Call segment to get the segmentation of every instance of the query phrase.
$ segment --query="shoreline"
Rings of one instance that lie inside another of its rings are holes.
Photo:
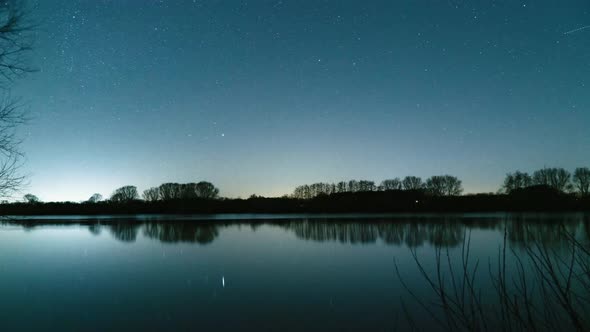
[[[201,221],[205,222],[216,221],[258,221],[262,222],[270,221],[311,220],[339,221],[360,219],[364,220],[385,221],[389,220],[394,221],[398,219],[444,218],[471,218],[486,219],[503,218],[509,216],[545,217],[569,215],[575,216],[584,215],[590,215],[590,211],[483,211],[481,212],[415,212],[369,213],[365,212],[361,213],[222,213],[200,214],[169,213],[119,214],[32,214],[10,215],[0,215],[0,221],[60,221],[101,221],[132,220],[141,222],[158,221]]]

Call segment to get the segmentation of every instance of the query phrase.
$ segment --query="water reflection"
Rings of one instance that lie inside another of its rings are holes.
[[[169,243],[186,242],[191,243],[208,244],[214,241],[218,237],[219,233],[218,226],[209,223],[203,224],[187,221],[188,222],[162,223],[147,223],[144,228],[144,233],[147,237],[160,240],[162,242]]]
[[[403,330],[405,304],[428,332],[432,321],[417,302],[434,303],[436,309],[448,302],[446,297],[439,301],[437,294],[460,295],[451,302],[461,305],[453,313],[483,312],[471,326],[506,308],[512,316],[506,324],[518,323],[520,308],[537,308],[559,313],[558,309],[543,304],[559,302],[543,293],[543,289],[564,289],[570,298],[586,294],[576,289],[590,289],[587,282],[586,247],[576,244],[575,252],[571,235],[581,242],[589,243],[590,215],[576,214],[537,215],[533,214],[487,214],[483,215],[439,215],[339,218],[324,218],[308,216],[238,220],[239,216],[218,216],[205,220],[192,216],[114,217],[110,216],[44,220],[37,218],[6,220],[0,230],[2,248],[0,258],[3,280],[0,291],[6,299],[3,320],[12,319],[12,326],[32,321],[29,312],[43,312],[61,322],[78,317],[77,327],[86,323],[87,313],[101,312],[101,322],[119,320],[122,305],[129,308],[135,325],[125,329],[165,330],[173,320],[177,331],[194,328],[195,312],[203,313],[199,318],[206,330],[219,330],[219,322],[228,322],[228,330],[239,329],[243,321],[252,320],[262,327],[268,320],[268,307],[278,312],[285,325],[292,324],[298,330],[336,330],[344,324],[354,330]],[[574,256],[576,287],[573,293],[553,282],[549,285],[543,277],[569,270]],[[424,280],[428,276],[451,292],[430,292],[431,283]],[[481,299],[482,306],[469,306],[469,299]],[[470,255],[464,251],[466,242],[474,249]],[[583,317],[590,310],[575,310]],[[360,308],[368,308],[360,315],[355,315]],[[406,287],[416,295],[416,300],[406,291]],[[83,314],[69,314],[83,308]],[[298,319],[303,313],[309,320]],[[458,321],[466,317],[449,317]],[[463,287],[468,286],[465,300]],[[67,308],[57,312],[52,308]],[[133,282],[121,283],[122,278]]]
[[[305,218],[250,220],[177,220],[126,218],[113,219],[103,218],[72,220],[5,220],[4,223],[20,226],[27,230],[50,225],[58,226],[75,225],[87,226],[92,235],[100,235],[104,228],[114,238],[120,241],[131,243],[136,241],[139,235],[165,243],[194,243],[204,245],[214,242],[224,229],[240,224],[248,224],[254,232],[258,227],[265,225],[279,228],[292,233],[299,239],[318,242],[333,241],[349,244],[370,244],[381,242],[389,245],[415,247],[427,245],[441,247],[455,247],[463,243],[466,233],[472,230],[488,230],[506,233],[508,243],[513,246],[523,246],[539,240],[547,246],[558,247],[564,242],[563,232],[557,232],[556,227],[562,228],[569,234],[574,234],[580,241],[587,242],[590,237],[590,216],[582,214],[556,215],[509,214],[501,215],[463,216],[441,215],[363,219]]]
[[[101,234],[101,228],[99,224],[92,224],[88,226],[89,231],[94,235],[96,235],[96,236]]]
[[[142,225],[134,221],[128,221],[124,222],[119,222],[110,224],[107,226],[110,232],[114,238],[123,242],[134,242],[136,241],[139,230]]]
[[[409,278],[402,277],[402,269],[396,264],[396,273],[412,304],[416,306],[411,314],[407,311],[407,323],[422,330],[425,321],[433,321],[438,329],[453,331],[548,331],[564,330],[590,331],[590,306],[587,298],[590,293],[590,248],[588,240],[588,216],[560,215],[544,216],[530,215],[509,215],[499,223],[504,235],[497,254],[488,256],[489,268],[487,273],[478,268],[482,255],[470,255],[472,246],[471,234],[466,236],[460,249],[451,253],[449,247],[438,246],[431,250],[432,256],[420,257],[414,248],[409,251],[418,273],[411,273]],[[426,288],[431,292],[427,295],[417,295],[416,290]],[[415,282],[421,279],[414,288],[408,286],[408,281]],[[433,326],[426,324],[426,330],[433,330]],[[506,250],[507,246],[515,247],[510,250]]]
[[[588,241],[590,234],[590,218],[586,215],[501,215],[480,217],[446,216],[416,217],[397,219],[361,220],[354,221],[346,220],[309,219],[278,223],[277,226],[292,232],[300,239],[319,241],[335,241],[351,244],[368,244],[380,241],[390,245],[404,245],[412,248],[427,245],[441,247],[455,247],[463,244],[466,234],[473,230],[489,230],[499,232],[506,232],[508,243],[513,246],[525,246],[534,242],[542,242],[547,246],[558,247],[565,242],[564,233],[573,234],[581,241]],[[559,228],[566,232],[555,231]]]
[[[514,215],[508,217],[506,221],[507,229],[507,237],[510,244],[514,246],[525,247],[532,243],[542,243],[546,246],[551,247],[559,247],[567,243],[566,234],[570,234],[576,237],[579,241],[588,242],[590,231],[590,220],[588,215],[552,215],[541,217],[537,215]]]
[[[420,246],[426,243],[434,245],[451,246],[457,245],[463,240],[465,226],[459,219],[451,220],[442,220],[438,218],[426,219],[412,219],[396,220],[388,219],[372,221],[354,222],[343,220],[312,220],[296,221],[280,224],[278,226],[295,233],[298,238],[323,242],[328,241],[337,241],[342,243],[359,244],[365,244],[374,243],[380,240],[387,244],[398,245],[406,245],[411,247]]]

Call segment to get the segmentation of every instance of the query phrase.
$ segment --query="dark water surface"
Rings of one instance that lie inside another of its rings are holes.
[[[436,272],[436,252],[441,253],[444,261],[457,268],[468,247],[470,261],[480,265],[474,272],[479,294],[492,300],[494,291],[492,273],[496,270],[503,251],[512,253],[505,260],[506,275],[513,279],[519,272],[514,256],[525,256],[527,246],[539,243],[557,253],[568,250],[561,231],[565,230],[582,243],[587,243],[590,232],[590,216],[582,214],[516,214],[434,215],[415,216],[279,216],[275,215],[245,216],[226,215],[210,216],[61,217],[8,219],[0,227],[0,323],[3,331],[29,330],[114,331],[144,330],[149,331],[265,330],[334,331],[338,330],[381,331],[404,330],[410,328],[412,316],[426,329],[435,328],[436,319],[420,308],[419,299],[431,300],[434,296],[420,271],[420,263],[427,273]],[[443,272],[449,273],[448,266],[443,264]]]

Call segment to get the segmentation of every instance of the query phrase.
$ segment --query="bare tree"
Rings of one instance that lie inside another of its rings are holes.
[[[588,195],[590,192],[590,169],[586,167],[580,167],[582,168],[577,168],[574,172],[573,181],[578,191],[581,195]]]
[[[360,180],[359,182],[358,180],[359,190],[357,191],[375,191],[377,188],[374,181],[366,180]]]
[[[20,78],[34,70],[29,66],[29,62],[27,56],[31,49],[33,42],[31,32],[34,26],[28,18],[28,13],[24,1],[14,0],[0,2],[0,74],[5,84],[13,82],[15,79]]]
[[[461,194],[463,190],[462,186],[462,182],[456,177],[449,175],[444,175],[440,176],[433,176],[429,178],[426,182],[426,189],[432,194],[438,196],[456,196]]]
[[[31,194],[27,194],[23,196],[23,200],[27,203],[39,203],[40,201],[40,199],[35,195]]]
[[[144,200],[147,201],[157,201],[160,197],[160,191],[158,187],[154,187],[144,190],[142,195]]]
[[[197,197],[201,198],[212,199],[217,198],[219,193],[219,189],[217,188],[211,183],[204,181],[200,182],[196,184],[196,189]]]
[[[165,200],[170,200],[179,199],[180,197],[180,184],[176,183],[164,183],[159,186],[160,199]]]
[[[568,171],[562,168],[545,168],[538,170],[533,173],[533,183],[536,185],[546,185],[563,192],[567,191],[571,189],[571,182],[570,184],[571,175]]]
[[[563,168],[555,168],[551,169],[550,176],[550,182],[551,186],[559,190],[564,191],[569,191],[573,188],[570,181],[571,179],[571,173]]]
[[[101,194],[97,193],[93,194],[88,200],[89,203],[97,203],[103,200],[103,196]]]
[[[424,185],[421,178],[420,177],[412,176],[407,176],[402,180],[402,185],[404,190],[417,190],[422,189]]]
[[[481,262],[471,254],[471,235],[464,231],[463,245],[458,253],[451,253],[448,246],[436,246],[433,267],[427,266],[420,259],[415,248],[410,248],[410,252],[418,270],[418,276],[423,279],[426,290],[430,289],[432,296],[427,299],[421,296],[402,277],[402,271],[395,260],[395,271],[403,288],[408,292],[411,298],[422,312],[420,319],[430,320],[437,325],[436,330],[455,331],[589,331],[590,327],[589,315],[590,308],[587,296],[590,290],[590,253],[586,243],[578,241],[575,232],[568,231],[563,225],[552,225],[551,232],[559,237],[562,247],[559,251],[550,246],[541,238],[536,238],[528,227],[522,225],[527,242],[521,252],[509,247],[509,233],[504,227],[504,241],[499,249],[495,266],[488,262],[489,276],[492,285],[482,286]],[[406,308],[404,303],[407,319],[413,330],[422,330],[420,324]]]
[[[182,199],[188,200],[189,199],[196,199],[197,197],[197,184],[195,183],[188,183],[184,184],[180,184],[178,190],[179,194],[179,198]]]
[[[139,195],[136,187],[134,186],[123,186],[125,187],[118,188],[111,196],[110,200],[114,202],[127,202],[135,200],[139,198]]]
[[[516,171],[516,172],[507,174],[502,187],[501,191],[506,193],[510,193],[515,190],[525,188],[531,186],[533,183],[533,179],[528,173],[524,172]]]
[[[32,44],[31,33],[33,25],[28,22],[27,12],[22,1],[13,0],[0,2],[0,89],[3,93],[0,97],[0,197],[7,197],[11,195],[22,185],[24,178],[20,173],[22,154],[19,148],[21,140],[17,137],[15,129],[26,122],[26,117],[18,99],[12,98],[9,92],[12,83],[26,74],[34,71],[28,64],[27,55],[31,49]]]
[[[400,179],[398,178],[393,178],[395,179],[390,179],[384,180],[381,182],[380,187],[383,190],[401,190],[402,188],[402,183]]]
[[[295,188],[295,189],[292,196],[295,198],[300,199],[308,199],[312,198],[310,187],[307,185],[302,185]]]
[[[445,184],[444,177],[442,176],[433,176],[429,178],[428,178],[425,185],[428,192],[434,195],[439,196],[443,196],[445,191]]]
[[[348,192],[356,192],[360,190],[360,188],[359,181],[355,180],[352,180],[348,181]]]
[[[212,183],[204,181],[197,183],[187,183],[183,184],[177,183],[165,183],[156,188],[156,187],[148,189],[143,192],[143,198],[147,201],[163,200],[164,201],[183,199],[181,200],[188,200],[202,198],[212,199],[218,197],[219,191]],[[294,194],[300,194],[298,190]]]
[[[463,191],[462,183],[463,182],[456,177],[447,175],[445,176],[446,182],[446,194],[450,196],[456,196],[461,195]]]

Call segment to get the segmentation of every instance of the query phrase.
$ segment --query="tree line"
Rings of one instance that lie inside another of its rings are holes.
[[[205,181],[195,183],[164,183],[157,187],[152,187],[143,191],[141,198],[146,202],[166,201],[181,200],[210,199],[216,199],[219,195],[219,189],[209,182]],[[122,203],[134,201],[140,199],[140,195],[136,186],[128,185],[116,189],[111,195],[108,201],[116,203]],[[96,203],[104,200],[101,194],[95,193],[85,202],[90,203]],[[25,195],[25,201],[30,202],[38,202],[38,199],[31,201],[29,197],[34,195]]]
[[[292,194],[284,196],[280,199],[300,199],[307,200],[322,196],[344,193],[379,192],[395,191],[406,192],[417,192],[428,195],[442,197],[460,196],[463,192],[462,180],[451,175],[436,175],[423,180],[420,176],[407,176],[403,178],[395,178],[383,180],[379,184],[369,180],[353,180],[330,183],[323,182],[301,185],[295,188]],[[543,168],[530,173],[519,171],[507,173],[503,183],[498,193],[505,194],[525,193],[530,190],[549,191],[587,196],[590,194],[590,167],[578,167],[572,173],[562,168]],[[121,203],[142,200],[147,202],[206,199],[219,199],[219,189],[209,182],[202,181],[197,183],[166,183],[144,190],[141,195],[136,186],[129,185],[121,187],[115,190],[106,201],[108,202]],[[39,197],[28,194],[23,197],[25,203],[40,203]],[[85,203],[95,203],[103,201],[103,196],[97,193],[91,196]],[[254,194],[251,198],[258,198]]]
[[[316,183],[309,185],[303,185],[296,187],[291,196],[292,198],[305,199],[309,199],[324,195],[329,195],[339,193],[384,191],[397,190],[415,191],[420,190],[436,196],[458,196],[463,192],[462,181],[455,176],[447,175],[432,176],[424,181],[420,177],[412,176],[407,176],[403,179],[397,178],[383,180],[378,186],[374,181],[364,180],[357,180],[343,181],[336,183]]]
[[[564,193],[577,193],[586,197],[590,192],[590,169],[586,167],[579,167],[574,170],[573,174],[562,168],[545,168],[534,171],[531,175],[526,172],[516,171],[512,173],[508,173],[499,192],[509,194],[529,188],[537,186],[548,187],[554,190]]]

